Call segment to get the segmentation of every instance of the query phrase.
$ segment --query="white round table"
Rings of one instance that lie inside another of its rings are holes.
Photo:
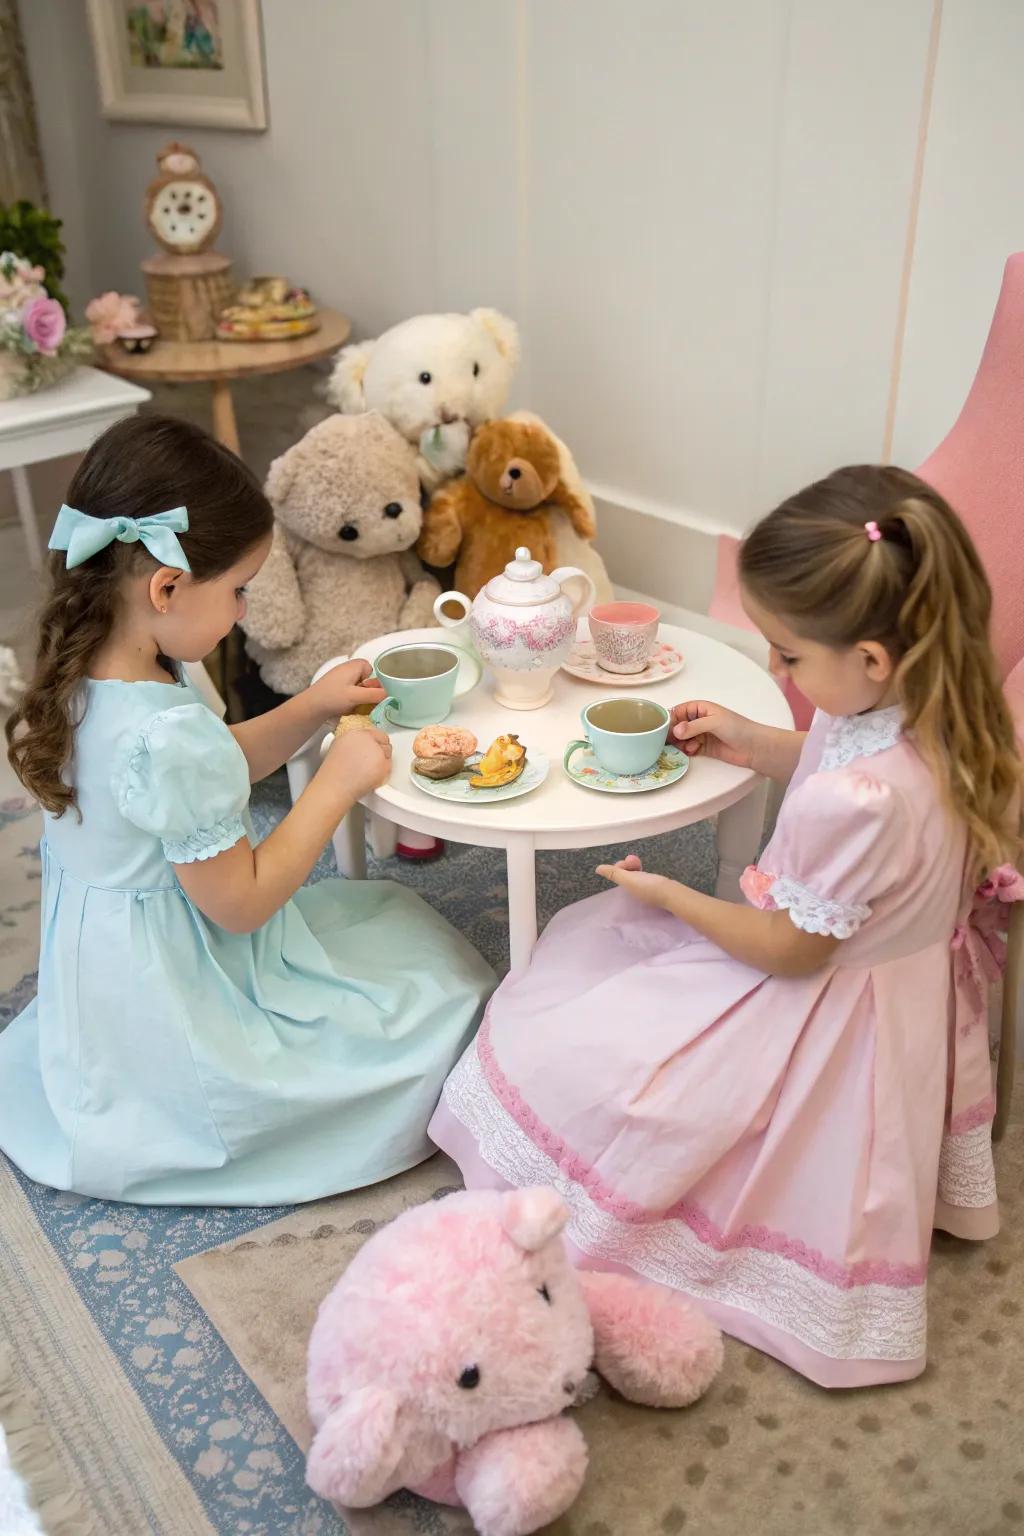
[[[766,671],[731,647],[693,631],[662,623],[660,635],[683,652],[686,667],[672,679],[630,690],[585,682],[559,672],[550,704],[536,711],[512,711],[494,702],[487,674],[476,688],[454,702],[449,721],[474,731],[483,750],[497,735],[515,731],[526,746],[544,752],[551,762],[547,780],[530,795],[477,808],[433,798],[416,787],[410,777],[413,730],[392,729],[393,768],[390,780],[347,817],[337,843],[348,876],[365,879],[365,810],[387,822],[453,842],[505,849],[507,859],[510,959],[513,971],[527,964],[537,939],[535,851],[586,848],[647,838],[716,816],[719,857],[718,895],[735,901],[743,869],[756,858],[764,818],[765,782],[752,772],[699,756],[679,782],[644,794],[618,795],[587,790],[570,779],[561,766],[566,745],[582,736],[581,710],[599,698],[643,694],[670,706],[689,699],[709,699],[770,726],[792,728],[792,715],[782,693]],[[468,629],[437,629],[405,631],[380,637],[356,649],[355,655],[371,661],[393,644],[434,641],[471,649]]]

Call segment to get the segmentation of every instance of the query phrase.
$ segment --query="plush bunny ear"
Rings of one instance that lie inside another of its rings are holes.
[[[492,308],[480,308],[470,312],[470,318],[485,328],[494,340],[499,352],[513,369],[518,364],[520,357],[520,341],[518,327],[514,321]]]
[[[399,1426],[399,1398],[387,1388],[372,1386],[356,1390],[346,1395],[317,1431],[308,1455],[306,1473],[307,1484],[322,1497],[352,1508],[367,1508],[381,1502],[402,1485],[401,1463],[405,1450],[405,1438]]]
[[[347,415],[366,411],[366,404],[363,383],[374,344],[373,340],[343,348],[337,357],[326,390],[326,399]]]
[[[554,1190],[545,1186],[514,1191],[504,1196],[501,1219],[504,1229],[515,1244],[527,1252],[536,1252],[563,1230],[569,1218],[569,1209]]]

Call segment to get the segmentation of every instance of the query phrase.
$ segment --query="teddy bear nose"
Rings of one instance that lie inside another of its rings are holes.
[[[443,407],[441,411],[441,419],[444,424],[453,424],[459,419],[458,415],[447,407]]]
[[[458,1385],[461,1389],[470,1390],[474,1389],[479,1385],[481,1377],[479,1367],[475,1365],[465,1368],[458,1379]]]
[[[384,511],[385,516],[392,519],[396,519],[401,516],[403,510],[401,504],[397,502],[391,502],[385,506]]]
[[[570,1397],[574,1396],[576,1389],[576,1382],[567,1379],[563,1384],[563,1390],[566,1395]]]
[[[514,481],[521,478],[522,471],[517,467],[511,467],[508,472],[510,478]]]
[[[359,539],[359,530],[354,524],[345,524],[339,531],[339,536],[343,541],[350,542]]]

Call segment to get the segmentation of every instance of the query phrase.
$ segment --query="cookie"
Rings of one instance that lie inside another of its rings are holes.
[[[335,732],[335,737],[340,737],[353,730],[370,729],[374,728],[372,720],[368,716],[360,714],[350,714],[341,718]]]

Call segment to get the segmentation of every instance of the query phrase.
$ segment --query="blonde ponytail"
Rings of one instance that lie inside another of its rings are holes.
[[[760,604],[784,617],[799,635],[841,649],[871,640],[885,644],[896,664],[895,682],[906,728],[934,774],[946,807],[966,824],[974,874],[980,877],[1020,850],[1017,821],[1022,771],[1011,718],[988,635],[992,602],[990,585],[966,529],[942,497],[911,473],[890,467],[861,466],[842,469],[784,502],[752,531],[740,550],[740,579]],[[868,539],[865,524],[876,523],[881,538]]]

